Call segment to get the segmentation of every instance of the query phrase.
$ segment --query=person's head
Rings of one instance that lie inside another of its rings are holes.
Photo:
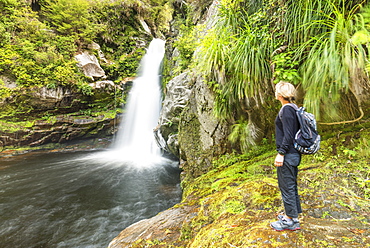
[[[278,101],[280,96],[285,100],[289,102],[291,102],[295,101],[296,88],[295,90],[295,88],[291,83],[283,81],[280,81],[275,87],[275,96]]]

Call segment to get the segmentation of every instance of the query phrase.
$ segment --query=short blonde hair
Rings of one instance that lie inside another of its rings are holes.
[[[276,97],[279,95],[290,102],[294,101],[296,96],[296,90],[294,86],[291,83],[283,81],[280,81],[275,87],[275,95]]]

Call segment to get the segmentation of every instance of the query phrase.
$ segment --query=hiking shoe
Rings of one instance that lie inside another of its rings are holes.
[[[288,220],[285,216],[279,217],[278,215],[279,220],[275,222],[270,223],[270,225],[274,230],[279,231],[288,230],[292,231],[299,230],[300,228],[300,224],[299,222],[295,222],[292,220]]]
[[[281,219],[285,218],[287,217],[283,214],[280,214],[276,217],[280,220],[283,220]],[[299,222],[298,218],[293,218],[290,220],[293,220],[293,222]]]

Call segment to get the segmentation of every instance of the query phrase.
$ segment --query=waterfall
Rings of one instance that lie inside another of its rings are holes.
[[[150,44],[141,62],[138,76],[133,82],[133,86],[128,97],[127,103],[124,109],[124,119],[119,128],[113,148],[125,160],[134,160],[153,157],[160,156],[160,148],[157,146],[153,132],[154,129],[157,125],[161,108],[161,102],[160,71],[165,49],[165,41],[158,39],[153,39]]]

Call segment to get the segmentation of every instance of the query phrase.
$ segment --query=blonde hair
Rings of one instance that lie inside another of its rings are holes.
[[[275,95],[276,97],[279,95],[283,97],[286,100],[290,102],[291,102],[295,101],[296,91],[295,87],[290,83],[289,82],[281,81],[275,86]]]

